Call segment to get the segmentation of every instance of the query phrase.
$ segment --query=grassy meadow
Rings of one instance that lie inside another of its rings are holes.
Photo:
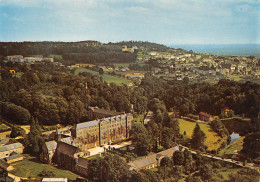
[[[84,68],[77,68],[75,72],[76,75],[80,73],[81,72],[87,72],[92,74],[95,75],[101,76],[103,79],[103,81],[106,81],[108,83],[112,83],[112,82],[119,85],[122,84],[129,84],[130,82],[130,81],[124,78],[122,78],[110,75],[105,74],[101,75],[99,75],[99,73],[95,71]]]
[[[45,169],[53,172],[56,175],[53,177],[60,178],[64,178],[75,179],[79,176],[67,170],[58,169],[53,166],[47,164],[43,164],[35,157],[33,157],[27,154],[24,154],[24,156],[27,157],[23,160],[12,164],[15,169],[12,171],[12,175],[13,174],[20,177],[29,178],[37,178],[39,177],[38,174]]]
[[[223,139],[215,132],[211,130],[210,126],[206,123],[199,123],[199,125],[202,130],[206,135],[207,137],[205,143],[205,145],[209,148],[206,150],[211,150],[215,149],[215,150],[219,148],[220,147],[222,143],[225,139]],[[180,133],[183,134],[185,130],[187,136],[190,138],[192,137],[192,134],[196,124],[195,122],[191,122],[183,119],[179,119]]]
[[[219,152],[219,156],[232,155],[234,155],[238,153],[242,150],[243,146],[243,141],[245,137],[245,136],[242,137],[236,140],[227,146]]]

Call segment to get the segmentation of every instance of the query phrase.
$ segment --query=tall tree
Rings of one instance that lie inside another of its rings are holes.
[[[202,131],[198,123],[197,123],[193,131],[192,137],[191,140],[191,144],[194,149],[196,149],[205,150],[205,146],[204,144],[206,137],[205,133]]]
[[[30,130],[29,134],[26,136],[25,140],[25,144],[26,150],[36,156],[41,152],[41,148],[44,143],[44,140],[41,135],[41,131],[37,118],[36,120],[32,117],[31,121]]]

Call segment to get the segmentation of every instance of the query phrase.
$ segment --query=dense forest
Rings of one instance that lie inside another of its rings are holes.
[[[252,118],[257,117],[259,110],[259,102],[260,89],[258,84],[248,82],[244,83],[239,83],[227,80],[220,80],[218,84],[212,85],[204,83],[200,84],[185,84],[165,81],[155,78],[148,74],[146,74],[145,78],[138,87],[129,87],[126,85],[109,84],[105,82],[98,76],[94,76],[88,73],[80,73],[78,76],[73,74],[65,68],[61,68],[52,64],[43,65],[41,64],[31,65],[1,62],[0,98],[2,115],[6,113],[6,117],[14,117],[7,113],[14,113],[27,115],[21,118],[27,118],[29,113],[44,124],[54,124],[58,123],[67,124],[79,123],[86,113],[87,106],[96,106],[113,110],[129,112],[130,105],[133,104],[135,113],[140,114],[145,112],[154,105],[152,99],[157,98],[168,111],[177,111],[183,116],[189,114],[197,114],[202,111],[207,112],[213,115],[219,115],[222,108],[228,107],[234,111],[236,115],[242,115]],[[18,72],[24,72],[20,77],[16,77],[9,73],[9,69],[14,69]],[[19,119],[19,123],[26,123],[26,119]],[[13,104],[18,106],[14,108]],[[13,110],[19,110],[19,113]],[[18,123],[18,120],[13,121]]]
[[[95,41],[83,41],[79,42],[5,42],[0,42],[0,55],[4,56],[13,55],[21,55],[26,56],[41,55],[45,57],[49,57],[51,55],[59,55],[55,57],[56,61],[61,61],[64,63],[69,65],[77,63],[122,63],[120,62],[127,63],[135,62],[137,55],[136,53],[122,52],[122,46],[127,45],[125,46],[131,47],[136,46],[141,49],[146,50],[166,51],[169,48],[163,45],[152,43],[147,42],[133,41],[114,43],[103,44],[99,42]]]

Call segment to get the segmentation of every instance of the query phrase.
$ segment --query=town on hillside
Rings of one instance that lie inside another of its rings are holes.
[[[214,55],[194,52],[191,50],[175,49],[159,44],[136,41],[126,41],[114,43],[101,43],[97,41],[83,41],[79,42],[0,42],[0,181],[44,182],[51,181],[75,182],[98,181],[147,181],[151,182],[166,181],[222,181],[226,182],[237,181],[259,181],[260,173],[260,151],[259,147],[260,127],[260,58],[252,56],[243,57]]]

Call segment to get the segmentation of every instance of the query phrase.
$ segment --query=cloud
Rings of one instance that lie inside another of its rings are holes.
[[[125,9],[128,10],[128,11],[138,13],[143,12],[147,12],[148,10],[148,8],[140,7],[141,6],[137,7],[139,6],[133,6]]]

